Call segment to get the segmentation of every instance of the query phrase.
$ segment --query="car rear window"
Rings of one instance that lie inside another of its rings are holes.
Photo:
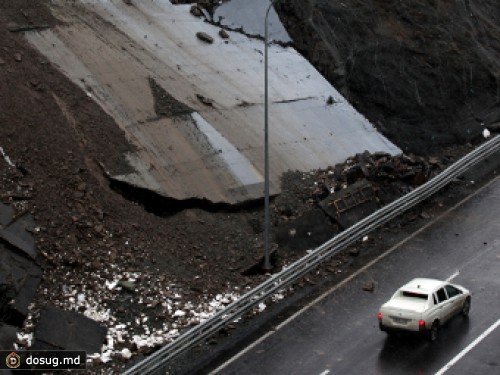
[[[406,291],[402,291],[401,295],[404,297],[416,298],[417,299],[427,300],[428,298],[428,294],[417,293],[413,292]]]

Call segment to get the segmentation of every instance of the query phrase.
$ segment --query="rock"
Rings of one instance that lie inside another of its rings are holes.
[[[200,9],[198,5],[192,5],[190,11],[191,14],[197,17],[201,17],[203,14],[202,10]]]
[[[4,61],[1,57],[0,60],[0,66],[6,65],[5,64],[5,59]]]
[[[204,32],[197,32],[196,35],[200,40],[209,44],[212,44],[214,41],[213,37]]]
[[[435,157],[430,157],[428,161],[429,165],[435,166],[439,166],[440,165],[440,161],[439,158]]]
[[[204,96],[200,94],[196,94],[197,98],[204,104],[210,106],[214,105],[213,104],[213,100]]]
[[[431,216],[427,213],[424,211],[422,212],[421,212],[419,216],[423,219],[426,219],[427,220],[431,218]]]
[[[121,280],[123,281],[119,281],[118,285],[120,286],[127,291],[133,293],[135,292],[135,283],[131,281]]]
[[[228,39],[230,37],[226,30],[222,29],[220,29],[219,32],[219,36],[224,39]]]
[[[22,61],[22,57],[21,53],[15,53],[14,56],[15,61],[20,62]]]
[[[125,4],[131,6],[129,5],[133,5],[132,0],[123,0],[123,1]]]
[[[131,351],[127,348],[125,348],[120,351],[120,356],[122,360],[126,360],[130,359],[132,355]]]
[[[370,292],[373,292],[375,288],[375,283],[371,281],[363,284],[362,289],[362,290]]]
[[[359,249],[355,248],[352,248],[348,250],[349,255],[354,256],[358,256],[360,252]]]

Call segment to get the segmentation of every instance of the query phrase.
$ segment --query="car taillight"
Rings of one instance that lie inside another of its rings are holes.
[[[421,319],[420,321],[419,319],[419,328],[421,329],[425,328],[425,321]]]
[[[382,320],[382,315],[379,311],[378,315],[378,319],[381,320]]]

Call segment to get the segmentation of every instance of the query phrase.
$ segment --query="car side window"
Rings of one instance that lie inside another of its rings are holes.
[[[444,288],[442,288],[438,290],[437,293],[436,292],[439,302],[439,303],[443,302],[448,299],[447,298]]]
[[[445,285],[446,291],[448,295],[450,299],[451,298],[462,293],[461,291],[453,286],[449,285]]]
[[[436,297],[437,296],[433,294],[433,300],[435,305],[439,304],[438,303]]]

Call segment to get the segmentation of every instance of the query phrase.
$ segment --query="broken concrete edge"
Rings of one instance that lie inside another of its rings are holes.
[[[35,297],[37,290],[42,278],[42,268],[32,260],[22,256],[11,250],[9,246],[0,245],[0,258],[1,262],[0,269],[0,300],[2,303],[0,306],[0,317],[2,322],[15,326],[22,327],[24,321],[29,313],[29,307]]]
[[[17,327],[0,322],[0,349],[3,350],[8,350],[15,349],[14,343],[16,342],[18,329]]]
[[[260,34],[256,33],[254,34],[246,32],[242,26],[236,27],[231,27],[228,25],[223,25],[221,19],[217,20],[214,19],[214,10],[221,4],[219,3],[213,4],[208,10],[204,7],[208,4],[198,2],[191,6],[190,11],[193,16],[199,17],[203,16],[205,21],[206,22],[212,25],[220,28],[219,32],[219,36],[227,43],[230,36],[227,31],[238,33],[247,37],[253,39],[264,41],[264,36]],[[293,41],[286,42],[279,40],[270,40],[269,43],[278,45],[284,48],[290,47],[294,47],[295,45]]]
[[[38,261],[40,254],[36,248],[34,239],[31,233],[33,232],[34,224],[32,217],[25,211],[18,213],[17,214],[11,205],[0,202],[0,238],[17,250],[23,255],[33,260]]]
[[[232,201],[217,201],[211,200],[207,197],[194,197],[183,199],[176,198],[168,195],[159,189],[145,187],[141,182],[140,176],[136,174],[132,175],[107,176],[110,182],[111,188],[121,194],[125,199],[133,201],[142,205],[149,212],[153,212],[158,214],[165,213],[174,213],[179,212],[185,209],[196,208],[202,209],[211,212],[221,211],[234,212],[241,210],[248,209],[263,205],[264,197],[250,198]],[[271,191],[270,196],[271,200],[278,196],[280,192]]]
[[[40,253],[36,249],[35,245],[25,241],[12,233],[0,227],[0,238],[4,241],[11,246],[16,249],[22,254],[28,257],[36,262],[39,260]]]
[[[34,333],[35,343],[31,349],[39,349],[51,347],[55,349],[70,350],[81,350],[90,353],[100,353],[107,334],[107,328],[99,323],[77,312],[64,310],[53,305],[47,304],[40,311],[40,317]]]

